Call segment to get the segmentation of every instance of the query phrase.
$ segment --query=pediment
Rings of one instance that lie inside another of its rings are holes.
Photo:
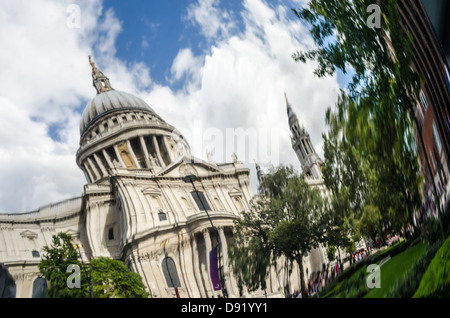
[[[183,177],[187,175],[193,174],[200,177],[210,175],[213,173],[223,173],[222,169],[221,169],[215,165],[194,157],[184,157],[176,162],[166,167],[155,175],[157,176],[172,177],[176,178]]]
[[[27,230],[25,231],[20,233],[21,237],[25,237],[29,239],[36,239],[38,236],[38,234],[29,230]]]
[[[242,196],[242,191],[239,189],[234,187],[233,189],[232,189],[228,192],[231,197],[238,196]]]
[[[141,190],[144,195],[161,195],[161,191],[157,188],[153,187],[148,187],[146,188]]]

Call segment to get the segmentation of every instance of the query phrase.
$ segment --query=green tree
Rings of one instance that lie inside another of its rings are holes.
[[[336,113],[332,112],[330,107],[326,111],[326,123],[328,127],[327,133],[323,134],[324,146],[324,164],[322,170],[325,185],[330,193],[328,214],[326,214],[328,229],[326,235],[327,246],[333,246],[348,250],[354,245],[355,227],[355,222],[361,214],[363,206],[367,196],[368,189],[365,164],[358,152],[352,144],[346,142],[344,131],[345,124],[344,117],[338,112],[343,110],[345,104],[349,102],[346,96],[342,95],[338,100]]]
[[[398,11],[398,4],[396,0],[377,1],[381,14],[380,28],[371,28],[366,23],[370,14],[366,9],[374,2],[370,0],[312,0],[304,8],[292,11],[302,20],[310,24],[312,36],[317,46],[308,52],[297,52],[293,54],[294,61],[304,62],[314,59],[319,65],[314,73],[320,77],[334,74],[337,68],[345,73],[351,68],[352,80],[345,93],[341,92],[341,98],[344,102],[339,103],[336,115],[342,125],[341,129],[345,142],[353,147],[363,161],[363,165],[370,167],[377,179],[369,185],[375,187],[372,198],[380,209],[383,226],[398,230],[420,204],[420,178],[413,128],[414,116],[413,107],[416,103],[421,79],[412,69],[411,36],[404,31]]]
[[[318,189],[310,187],[303,178],[296,173],[292,167],[281,166],[271,171],[260,185],[260,189],[264,195],[256,199],[252,205],[252,211],[244,214],[242,219],[236,221],[235,244],[231,247],[230,258],[234,267],[234,271],[245,285],[254,288],[259,285],[265,288],[265,280],[270,266],[276,262],[277,258],[283,255],[289,260],[297,262],[300,269],[300,284],[303,295],[306,295],[306,286],[303,268],[303,255],[319,245],[323,240],[325,229],[322,217],[325,210],[325,204]],[[238,256],[251,255],[245,262]],[[252,263],[250,267],[243,268],[239,266]]]
[[[79,259],[78,251],[74,247],[70,235],[61,232],[53,236],[52,245],[43,247],[44,252],[41,261],[38,265],[39,270],[43,277],[48,283],[46,294],[47,297],[52,298],[78,298],[89,297],[89,289],[87,280],[85,278],[83,270],[83,266]],[[67,270],[71,264],[79,266],[81,276],[80,278],[81,288],[69,288],[67,285],[67,280],[73,272],[71,271],[67,272]]]
[[[127,298],[137,298],[148,297],[149,294],[145,291],[145,287],[139,274],[133,273],[119,260],[114,260],[102,257],[96,259],[92,259],[89,264],[85,264],[85,269],[79,258],[79,254],[73,245],[70,235],[61,232],[53,236],[52,245],[43,247],[44,252],[42,259],[38,267],[44,279],[48,280],[48,287],[46,296],[50,298],[90,298],[89,279],[92,281],[94,297],[99,298],[110,298],[114,297]],[[69,281],[75,281],[76,272],[67,270],[71,264],[78,266],[80,270],[79,274],[80,288],[74,287],[69,289],[67,282],[70,275],[73,280],[69,279]]]
[[[377,206],[369,205],[365,205],[362,215],[358,222],[358,231],[362,236],[371,238],[373,242],[376,242],[376,236],[380,231],[381,215],[379,210]]]
[[[336,247],[333,245],[329,245],[327,248],[327,257],[330,261],[334,260],[336,256],[335,257],[336,251]]]
[[[141,276],[137,273],[132,272],[120,261],[111,259],[104,257],[100,257],[91,260],[89,265],[92,276],[93,290],[95,298],[146,298],[150,295],[145,289]]]
[[[250,292],[258,290],[260,288],[265,291],[267,287],[266,280],[270,266],[274,264],[274,259],[272,256],[272,249],[271,244],[268,240],[270,228],[262,217],[254,212],[260,210],[256,203],[252,200],[251,205],[252,208],[250,212],[243,212],[241,219],[235,222],[234,235],[234,244],[229,245],[229,258],[231,267],[237,278],[238,286],[241,294],[245,285]]]

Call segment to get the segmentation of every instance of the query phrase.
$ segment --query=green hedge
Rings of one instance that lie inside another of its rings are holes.
[[[416,298],[446,298],[450,297],[450,238],[448,238],[440,248],[431,262],[423,277],[417,290],[413,297]]]

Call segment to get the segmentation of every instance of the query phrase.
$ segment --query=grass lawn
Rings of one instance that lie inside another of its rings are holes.
[[[381,266],[380,270],[380,274],[381,280],[380,288],[374,288],[369,291],[364,297],[371,298],[384,298],[388,291],[392,288],[395,283],[426,251],[426,247],[423,243],[419,243],[407,249],[403,252],[395,256]]]
[[[419,297],[442,298],[446,298],[450,297],[450,274],[449,276],[450,268],[450,236],[440,248],[431,262],[423,276],[419,286],[413,298]]]

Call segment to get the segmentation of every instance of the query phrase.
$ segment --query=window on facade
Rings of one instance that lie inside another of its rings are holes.
[[[418,103],[417,108],[417,114],[419,115],[417,115],[420,127],[421,130],[423,126],[424,117],[422,109]]]
[[[165,221],[167,220],[167,216],[166,213],[164,213],[161,209],[158,214],[159,221]]]
[[[426,111],[428,106],[427,100],[423,91],[421,89],[420,94],[420,98],[423,106]]]
[[[45,294],[47,287],[47,281],[43,278],[41,277],[37,277],[33,283],[32,298],[45,298]]]
[[[32,253],[32,257],[39,258],[40,256],[40,255],[39,251],[33,250]]]
[[[436,170],[436,166],[434,158],[432,154],[431,150],[429,150],[429,156],[431,157],[429,157],[432,162],[434,170],[435,172]]]
[[[169,288],[181,287],[181,285],[178,276],[175,263],[172,258],[168,257],[167,257],[163,260],[162,264],[162,268],[165,279],[167,284]]]
[[[114,240],[114,230],[112,227],[108,229],[108,240]]]
[[[191,194],[199,209],[202,210],[211,210],[211,209],[203,193],[196,191],[198,192],[193,191]]]
[[[438,132],[436,126],[435,122],[434,121],[432,126],[434,138],[436,142],[436,146],[437,144],[439,155],[441,152],[442,147]]]
[[[310,154],[309,153],[304,141],[304,139],[302,139],[303,149],[305,149],[306,155]]]
[[[300,144],[299,143],[298,147],[300,155],[302,160],[304,159],[304,155]]]

